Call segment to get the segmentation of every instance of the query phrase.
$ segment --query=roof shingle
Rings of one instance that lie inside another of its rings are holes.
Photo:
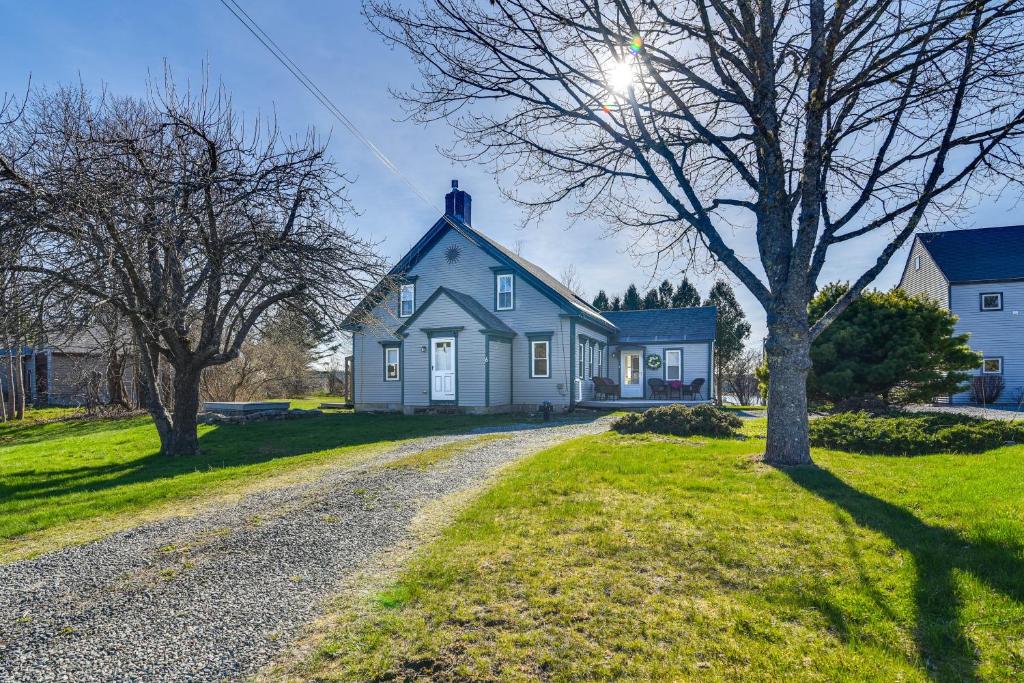
[[[619,328],[620,332],[614,338],[614,343],[651,343],[677,341],[713,340],[716,335],[716,307],[698,307],[609,312],[603,312],[604,316]]]
[[[1024,225],[978,229],[958,230],[919,234],[920,239],[942,272],[951,283],[1024,279]]]

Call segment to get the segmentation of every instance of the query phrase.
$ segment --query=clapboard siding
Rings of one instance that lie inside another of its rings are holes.
[[[997,283],[951,285],[951,309],[959,318],[956,327],[957,333],[970,333],[969,346],[986,357],[1001,357],[1003,361],[1003,378],[1006,386],[999,400],[1005,403],[1017,402],[1019,392],[1024,392],[1024,282],[1003,282]],[[980,299],[981,293],[1001,292],[1003,296],[1003,309],[999,311],[980,311]],[[954,402],[963,403],[972,400],[968,391],[953,397]],[[979,368],[975,374],[981,373]]]
[[[400,324],[394,312],[397,300],[396,295],[392,295],[374,309],[372,319],[360,332],[353,335],[354,375],[354,392],[357,408],[362,407],[368,409],[399,409],[402,404],[402,389],[401,382],[384,382],[384,353],[381,341],[399,342],[392,332]],[[399,372],[404,376],[406,368],[402,367]]]
[[[502,265],[474,243],[455,231],[450,231],[441,238],[407,274],[415,279],[415,299],[417,310],[441,285],[472,296],[517,333],[511,344],[512,382],[511,399],[516,405],[533,406],[547,400],[559,407],[568,407],[571,378],[569,363],[570,321],[562,317],[562,309],[517,274],[514,289],[515,309],[496,312],[494,298],[495,267]],[[357,404],[390,401],[398,394],[380,379],[375,379],[374,372],[382,376],[382,358],[377,364],[362,348],[371,342],[377,346],[376,355],[382,357],[377,339],[390,337],[386,330],[396,330],[402,321],[397,314],[398,298],[394,294],[374,310],[374,324],[365,327],[354,335],[357,379],[355,387]],[[483,376],[483,338],[464,340],[460,334],[459,367],[460,405],[484,406],[483,384],[476,381]],[[430,401],[418,389],[410,392],[410,382],[420,382],[419,376],[428,374],[429,370],[420,348],[426,337],[417,337],[418,344],[407,340],[405,347],[406,401],[407,405],[424,405]],[[529,348],[526,333],[551,331],[551,378],[529,378]],[[424,321],[427,311],[413,324],[415,328],[461,325],[465,312],[454,304],[446,309],[454,318],[447,320],[441,315],[433,315],[429,326]],[[459,250],[458,259],[450,263],[446,255],[452,246]],[[476,334],[481,325],[474,320],[464,326]],[[463,397],[464,369],[468,374],[465,401]],[[447,297],[439,297],[431,307],[435,306]]]
[[[595,396],[593,378],[596,373],[596,359],[603,346],[603,353],[607,354],[608,336],[594,327],[581,323],[576,325],[576,353],[578,354],[582,342],[584,353],[583,371],[580,375],[580,360],[578,355],[575,359],[576,367],[574,375],[579,382],[580,393],[576,394],[579,400],[592,400]],[[602,369],[602,376],[607,374],[606,369]],[[593,362],[591,358],[591,348],[593,348]]]
[[[450,327],[464,328],[451,335],[456,337],[456,379],[458,387],[458,402],[459,406],[476,407],[485,406],[484,351],[484,336],[479,330],[480,325],[473,317],[447,297],[442,294],[417,319],[407,331],[408,336],[404,339],[404,358],[407,371],[405,383],[405,404],[412,406],[425,406],[430,404],[430,338],[425,330]],[[450,336],[440,333],[433,336]]]
[[[665,379],[665,351],[669,349],[678,349],[682,351],[683,375],[682,382],[691,383],[698,378],[706,379],[701,391],[705,399],[713,397],[713,389],[708,389],[713,381],[709,371],[712,351],[710,342],[683,342],[662,344],[613,346],[610,350],[609,376],[621,385],[622,379],[619,352],[622,348],[629,350],[639,349],[643,351],[642,361],[644,394],[644,398],[650,398],[650,389],[646,381],[651,378]],[[661,357],[661,367],[654,369],[647,367],[647,356],[655,354]]]
[[[919,238],[915,238],[899,287],[911,296],[925,295],[947,309],[950,307],[949,294],[949,283]],[[915,268],[915,262],[920,257],[920,269]]]
[[[512,380],[511,376],[512,368],[512,345],[511,340],[491,338],[489,343],[488,368],[489,376],[490,406],[506,406],[512,403]]]

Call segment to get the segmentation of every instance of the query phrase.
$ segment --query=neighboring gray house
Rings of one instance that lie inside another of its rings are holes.
[[[651,399],[650,379],[664,379],[690,383],[697,379],[705,380],[699,395],[687,398],[710,400],[713,396],[711,365],[715,330],[715,308],[672,309],[614,313],[598,311],[541,268],[532,264],[471,226],[471,198],[454,183],[446,199],[446,213],[397,264],[386,279],[344,322],[353,335],[353,399],[357,410],[399,410],[407,412],[447,406],[470,412],[533,411],[544,400],[563,410],[581,403],[593,404],[596,400],[594,377],[608,377],[621,386],[622,399]]]
[[[981,229],[948,231],[916,235],[899,286],[911,296],[925,294],[959,317],[956,332],[970,334],[969,346],[985,358],[976,374],[998,374],[1003,376],[1005,388],[999,399],[1001,403],[1017,403],[1024,392],[1024,262],[1024,225]],[[948,398],[953,402],[963,403],[972,401],[968,391]]]

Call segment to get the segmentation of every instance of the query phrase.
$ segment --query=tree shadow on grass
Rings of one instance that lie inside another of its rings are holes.
[[[856,489],[825,469],[811,466],[783,470],[793,481],[805,489],[845,510],[858,525],[882,533],[901,549],[912,554],[917,575],[914,591],[915,609],[915,641],[921,659],[934,681],[978,681],[977,648],[964,631],[959,614],[962,604],[954,574],[956,570],[968,572],[993,589],[1020,603],[1024,603],[1024,565],[1021,548],[988,539],[970,539],[953,530],[925,523],[908,510]]]
[[[41,457],[39,467],[28,464],[22,468],[0,471],[0,514],[56,509],[76,494],[86,493],[96,501],[105,500],[107,511],[136,506],[161,498],[186,496],[201,493],[204,483],[195,481],[176,487],[173,478],[198,472],[247,467],[282,458],[292,458],[336,449],[378,444],[425,436],[465,432],[471,429],[505,423],[513,418],[458,415],[444,416],[412,416],[357,414],[328,415],[292,420],[220,425],[202,433],[199,440],[202,453],[196,456],[172,457],[155,452],[113,456],[118,462],[111,462],[110,454],[131,449],[131,445],[120,441],[119,431],[140,425],[138,421],[108,422],[111,441],[89,442],[90,453],[76,453],[68,468]],[[92,455],[99,461],[94,465],[77,465]],[[8,533],[22,534],[38,527],[31,525]],[[75,502],[90,510],[92,504],[79,497]],[[89,434],[97,431],[91,427],[70,436]],[[55,438],[69,437],[68,433],[61,430]],[[234,475],[215,477],[222,481]]]

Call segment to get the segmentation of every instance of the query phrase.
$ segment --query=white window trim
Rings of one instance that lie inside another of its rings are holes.
[[[980,311],[1001,311],[1003,308],[1003,292],[985,292],[980,294]],[[995,296],[998,297],[998,305],[995,307],[985,307],[985,297]]]
[[[914,270],[918,272],[921,268],[921,257],[920,255],[916,255],[914,259]]]
[[[585,371],[585,346],[584,342],[580,341],[577,347],[577,366],[576,370],[578,379],[583,379]]]
[[[985,375],[1003,375],[1003,358],[999,357],[991,357],[989,358],[984,358],[981,367],[981,373]],[[990,371],[985,369],[985,364],[991,361],[998,362],[999,368],[997,371]]]
[[[603,368],[603,357],[604,353],[603,349],[599,346],[596,353],[596,369],[595,376],[600,377],[605,376],[602,374]]]
[[[501,311],[513,310],[515,306],[515,278],[513,273],[500,273],[496,275],[495,302],[495,309]],[[503,279],[507,279],[509,283],[509,306],[501,306],[501,284]]]
[[[396,346],[388,346],[384,348],[384,362],[385,366],[384,371],[384,381],[391,382],[400,381],[401,377],[401,358],[400,347]],[[395,366],[396,376],[392,378],[388,377],[388,367],[393,364]],[[395,354],[395,359],[393,363],[389,360],[389,354],[393,351]]]
[[[401,285],[399,300],[399,317],[404,318],[412,316],[415,312],[415,291],[416,293],[415,283],[406,283]],[[408,288],[411,292],[411,309],[409,313],[403,313],[403,297]]]
[[[683,375],[682,352],[680,349],[670,349],[665,351],[665,358],[664,362],[665,368],[664,375],[665,381],[682,381]],[[668,368],[672,365],[669,361],[670,354],[675,354],[679,360],[676,366],[679,370],[679,377],[672,379],[669,378]]]
[[[549,341],[545,339],[539,340],[530,340],[530,378],[551,378],[551,362],[550,345]],[[537,346],[542,344],[545,348],[546,374],[536,374],[535,371],[537,358],[536,351]]]

